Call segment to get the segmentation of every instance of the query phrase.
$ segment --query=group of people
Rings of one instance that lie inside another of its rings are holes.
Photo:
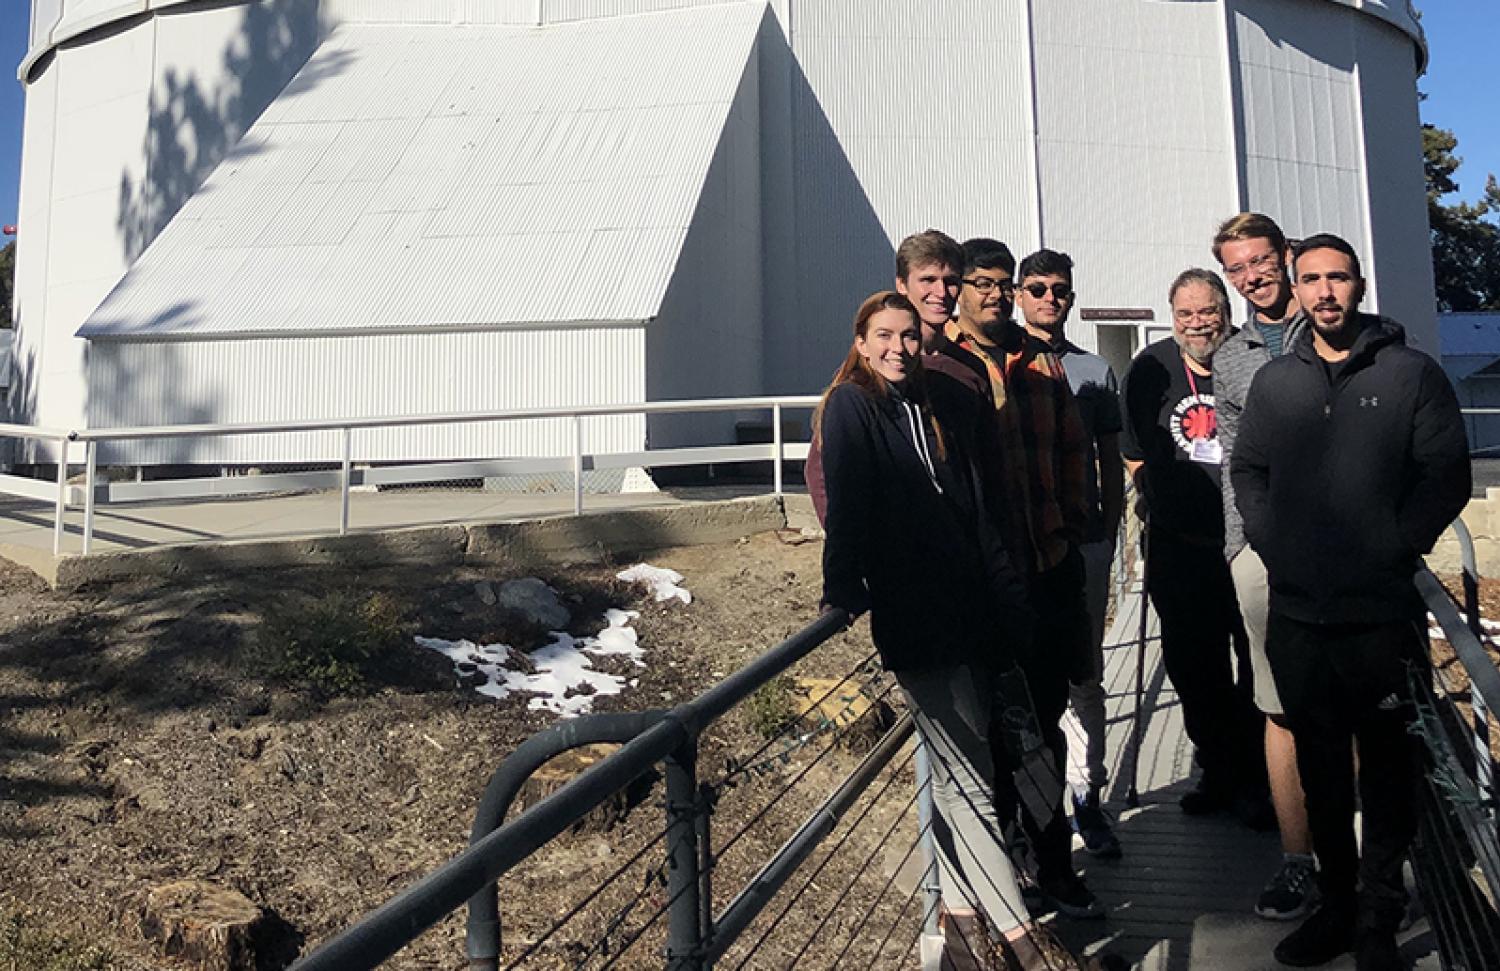
[[[1186,814],[1232,813],[1249,827],[1280,830],[1285,859],[1255,906],[1265,919],[1308,918],[1275,948],[1282,964],[1314,967],[1354,950],[1359,971],[1401,967],[1395,935],[1405,906],[1401,861],[1414,834],[1419,755],[1408,732],[1413,682],[1427,663],[1423,609],[1411,581],[1420,557],[1464,506],[1471,488],[1468,449],[1455,395],[1437,363],[1406,344],[1399,324],[1359,311],[1365,283],[1355,249],[1327,233],[1290,244],[1270,217],[1245,212],[1223,223],[1211,244],[1224,278],[1249,303],[1249,318],[1233,328],[1229,293],[1217,272],[1188,268],[1169,285],[1173,335],[1141,350],[1119,383],[1106,360],[1069,342],[1064,327],[1075,300],[1072,259],[1046,248],[1017,261],[1004,243],[981,237],[960,244],[934,229],[905,238],[896,252],[895,289],[871,294],[855,313],[853,345],[815,413],[807,482],[825,527],[824,606],[869,615],[875,647],[902,690],[931,759],[945,919],[965,932],[979,929],[1013,968],[1058,967],[1059,950],[1034,919],[1051,909],[1070,918],[1102,918],[1105,909],[1072,866],[1072,832],[1100,858],[1125,853],[1105,811],[1104,623],[1128,476],[1144,523],[1146,588],[1161,622],[1161,650],[1201,772],[1179,803]],[[1356,789],[1363,809],[1363,843],[1354,837]]]

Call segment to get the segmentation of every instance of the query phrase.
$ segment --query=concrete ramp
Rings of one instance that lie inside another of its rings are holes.
[[[1105,640],[1110,782],[1107,807],[1115,814],[1125,857],[1117,861],[1100,861],[1089,855],[1075,837],[1074,863],[1107,908],[1105,921],[1056,920],[1059,935],[1078,951],[1092,953],[1104,947],[1128,959],[1144,971],[1282,971],[1271,952],[1277,942],[1298,925],[1261,920],[1252,910],[1261,888],[1280,863],[1281,852],[1278,834],[1252,832],[1230,816],[1187,817],[1176,802],[1192,785],[1192,746],[1183,729],[1180,704],[1161,663],[1158,620],[1143,602],[1139,576],[1124,590]],[[1403,936],[1403,952],[1413,968],[1437,970],[1439,962],[1424,921],[1418,920]],[[1142,610],[1147,610],[1140,745],[1137,753],[1132,730]],[[1133,763],[1139,759],[1139,808],[1125,807]],[[1354,967],[1352,955],[1325,967],[1345,971]]]

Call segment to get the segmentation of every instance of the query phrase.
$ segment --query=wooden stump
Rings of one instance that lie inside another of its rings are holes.
[[[140,927],[147,939],[156,942],[164,954],[184,960],[197,971],[255,971],[253,935],[263,916],[260,908],[240,893],[208,882],[189,880],[160,886],[149,891]]]
[[[543,765],[524,783],[518,797],[518,809],[523,811],[545,799],[579,774],[619,749],[620,745],[605,743],[582,746],[563,753]],[[648,771],[614,794],[573,825],[571,833],[606,833],[624,820],[630,811],[646,799],[657,776],[654,771]]]
[[[835,678],[793,678],[791,690],[793,706],[799,722],[809,731],[841,731],[844,747],[861,754],[868,752],[895,722],[895,714],[886,702],[858,684],[838,682]]]

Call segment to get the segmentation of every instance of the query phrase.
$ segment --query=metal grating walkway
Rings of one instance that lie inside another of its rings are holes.
[[[1138,581],[1125,592],[1105,641],[1111,780],[1107,798],[1126,855],[1118,862],[1093,859],[1075,838],[1075,863],[1108,910],[1104,921],[1058,921],[1055,925],[1063,939],[1082,953],[1107,948],[1148,971],[1271,971],[1284,968],[1270,955],[1276,942],[1296,925],[1261,921],[1252,909],[1261,887],[1281,860],[1277,834],[1252,832],[1229,816],[1187,818],[1176,805],[1180,795],[1191,787],[1192,747],[1184,732],[1179,703],[1161,664],[1154,611],[1148,617],[1138,809],[1125,809],[1133,754],[1131,725],[1142,598]],[[1415,969],[1435,971],[1439,967],[1433,939],[1420,919],[1403,936],[1403,954]],[[1349,956],[1325,967],[1341,971],[1355,967]]]

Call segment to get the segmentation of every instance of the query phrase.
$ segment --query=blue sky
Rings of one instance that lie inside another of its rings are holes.
[[[1496,98],[1493,72],[1494,40],[1500,33],[1500,0],[1419,0],[1431,50],[1431,62],[1419,86],[1430,96],[1422,107],[1424,120],[1452,130],[1458,137],[1463,165],[1459,171],[1460,196],[1473,200],[1482,191],[1486,173],[1500,174],[1500,99]],[[0,131],[0,224],[16,223],[23,94],[14,72],[26,50],[28,0],[0,0]]]

